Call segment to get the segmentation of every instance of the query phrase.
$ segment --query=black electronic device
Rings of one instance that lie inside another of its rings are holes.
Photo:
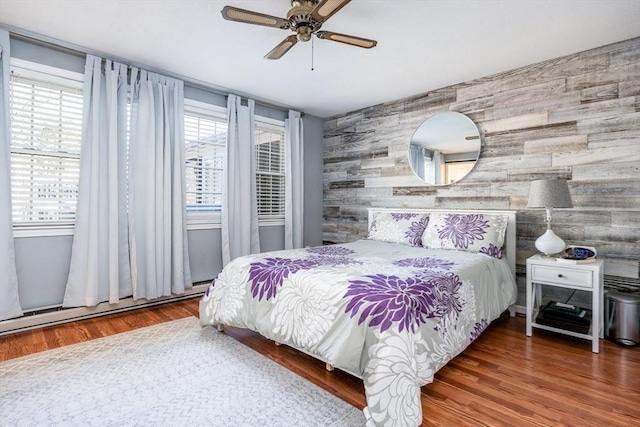
[[[544,325],[586,334],[588,333],[591,325],[591,310],[589,309],[553,301],[550,301],[540,309],[539,313],[536,319],[536,323]]]

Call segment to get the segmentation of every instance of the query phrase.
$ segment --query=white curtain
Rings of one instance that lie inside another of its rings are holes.
[[[231,94],[227,101],[227,111],[228,127],[225,162],[223,176],[222,219],[222,245],[223,265],[227,264],[236,257],[260,252],[255,176],[255,131],[254,108],[256,103],[252,100],[248,100],[248,106],[241,106],[241,98]]]
[[[19,300],[17,276],[16,270],[12,220],[10,170],[10,143],[11,139],[9,105],[10,52],[10,40],[8,31],[0,30],[0,321],[23,315]]]
[[[303,247],[303,230],[304,178],[303,121],[301,117],[301,113],[290,110],[288,119],[285,119],[285,249],[299,248]]]
[[[443,156],[441,152],[437,150],[433,152],[432,162],[433,166],[433,184],[442,184],[443,177],[442,176]]]
[[[131,73],[132,91],[129,178],[129,223],[131,267],[134,299],[144,298],[149,299],[183,292],[192,286],[188,255],[186,223],[185,168],[184,155],[184,82],[134,68]]]
[[[106,60],[103,71],[101,58],[87,54],[84,83],[83,128],[78,197],[70,269],[63,302],[63,307],[84,306],[94,306],[101,302],[117,303],[119,299],[132,294],[131,273],[129,263],[127,215],[127,185],[126,181],[127,167],[127,66]]]
[[[424,180],[425,178],[425,161],[424,148],[418,145],[414,144],[409,144],[409,154],[410,164],[413,169],[414,173],[419,177]]]

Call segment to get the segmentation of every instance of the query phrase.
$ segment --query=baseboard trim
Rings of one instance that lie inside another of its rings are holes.
[[[184,293],[179,295],[174,295],[151,300],[146,300],[142,299],[134,301],[132,297],[126,298],[115,304],[110,304],[107,302],[101,303],[93,307],[84,307],[61,309],[54,311],[29,315],[29,314],[21,317],[0,322],[0,336],[75,321],[146,307],[152,306],[195,297],[202,295],[206,290],[209,285],[209,283],[195,285]]]

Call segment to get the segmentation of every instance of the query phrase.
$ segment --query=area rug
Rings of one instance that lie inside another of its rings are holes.
[[[361,411],[226,335],[210,327],[202,328],[196,318],[190,317],[15,359],[0,363],[0,426],[298,426],[364,426],[365,418]]]

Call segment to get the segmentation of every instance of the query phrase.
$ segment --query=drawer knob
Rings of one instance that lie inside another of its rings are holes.
[[[562,278],[563,276],[560,272],[558,275],[558,278]]]

